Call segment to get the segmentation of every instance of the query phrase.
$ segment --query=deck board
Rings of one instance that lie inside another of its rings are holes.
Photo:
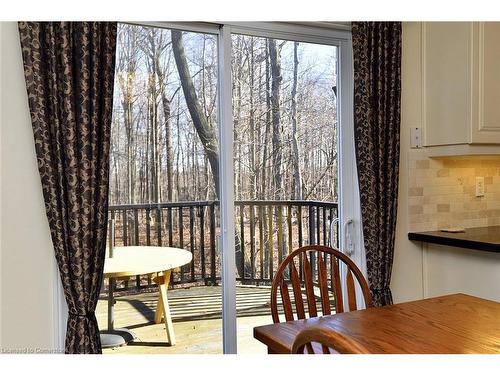
[[[138,338],[135,342],[123,347],[112,349],[105,349],[103,353],[120,354],[209,354],[222,353],[222,288],[218,286],[199,286],[188,288],[176,288],[168,291],[169,301],[173,323],[177,341],[176,346],[169,346],[166,339],[165,324],[154,324],[154,316],[158,295],[157,291],[117,297],[115,307],[115,327],[123,327],[132,329]],[[272,323],[270,307],[270,287],[236,286],[238,341],[238,353],[267,353],[267,347],[253,338],[253,327]],[[107,325],[107,298],[103,295],[97,304],[96,314],[100,329],[105,329]],[[281,304],[279,307],[280,314],[283,315]]]
[[[168,292],[171,311],[177,342],[176,346],[169,346],[166,339],[164,323],[154,324],[154,315],[158,293],[152,292],[117,297],[115,307],[115,327],[125,327],[133,330],[138,338],[135,342],[123,347],[112,349],[105,349],[103,353],[116,354],[211,354],[222,353],[222,324],[221,317],[222,305],[221,286],[207,286],[209,287],[176,288]],[[266,347],[253,338],[253,327],[258,325],[267,324],[272,322],[270,311],[270,288],[254,287],[237,287],[238,335],[238,353],[267,353]],[[105,297],[99,299],[96,314],[100,328],[106,329],[107,319],[107,301]]]

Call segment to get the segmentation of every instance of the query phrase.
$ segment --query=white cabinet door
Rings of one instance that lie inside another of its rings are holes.
[[[473,54],[474,60],[473,117],[473,121],[471,129],[471,143],[500,144],[500,22],[481,22],[479,23],[474,23],[474,49]]]
[[[470,142],[470,138],[472,103],[471,97],[472,81],[472,23],[466,22],[427,22],[422,24],[422,103],[424,130],[424,142],[425,146],[465,144]]]

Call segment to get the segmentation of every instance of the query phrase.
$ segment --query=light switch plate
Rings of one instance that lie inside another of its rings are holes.
[[[422,135],[421,128],[416,127],[412,127],[410,131],[410,147],[413,148],[421,148],[422,146]]]
[[[484,177],[476,177],[475,192],[475,196],[478,197],[483,197],[485,193]]]

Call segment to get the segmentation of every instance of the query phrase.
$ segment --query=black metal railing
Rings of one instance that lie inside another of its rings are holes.
[[[315,201],[252,201],[235,201],[237,280],[244,284],[265,285],[270,283],[279,265],[289,252],[306,244],[338,245],[337,231],[331,228],[337,224],[338,210],[338,203]],[[193,258],[191,263],[172,273],[170,285],[195,283],[209,285],[214,285],[219,282],[221,273],[221,258],[217,243],[217,239],[220,232],[219,201],[198,201],[190,202],[120,205],[109,206],[109,217],[115,221],[115,246],[133,246],[133,245],[178,247],[191,251]],[[141,289],[153,285],[150,277],[143,275],[117,282],[117,290]]]

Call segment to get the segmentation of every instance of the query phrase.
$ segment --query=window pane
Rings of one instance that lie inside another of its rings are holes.
[[[233,35],[232,41],[233,107],[234,118],[236,199],[301,199],[337,201],[338,194],[337,189],[337,47],[331,46],[238,35]]]
[[[217,38],[213,35],[134,25],[119,24],[118,33],[110,163],[110,216],[115,222],[115,246],[161,246],[165,254],[172,250],[166,247],[183,248],[192,254],[192,262],[173,270],[167,295],[177,343],[173,346],[168,346],[165,323],[155,324],[155,313],[157,309],[158,289],[154,282],[154,275],[139,275],[116,281],[119,297],[115,306],[115,327],[130,327],[138,337],[134,344],[115,349],[119,352],[136,353],[222,353],[221,318],[220,256],[216,247],[216,239],[219,233],[218,179],[219,159],[217,109]],[[103,293],[98,308],[99,327],[106,328],[107,310],[107,293]],[[147,248],[142,248],[144,258],[148,258]]]
[[[217,197],[211,165],[212,160],[216,165],[218,156],[205,153],[204,143],[217,149],[217,41],[214,35],[184,32],[178,45],[184,49],[187,72],[194,91],[190,92],[189,108],[178,70],[171,37],[172,31],[167,29],[119,24],[114,102],[111,162],[111,181],[110,204],[186,201],[213,199]],[[193,110],[196,118],[193,122]]]
[[[269,287],[280,264],[291,251],[308,244],[337,245],[336,238],[331,238],[331,226],[337,216],[338,180],[337,146],[338,142],[337,99],[337,47],[331,46],[240,35],[232,35],[232,67],[233,89],[234,143],[236,246],[236,265],[238,273],[237,301],[238,311],[238,353],[265,352],[266,348],[253,338],[253,327],[271,323]]]

